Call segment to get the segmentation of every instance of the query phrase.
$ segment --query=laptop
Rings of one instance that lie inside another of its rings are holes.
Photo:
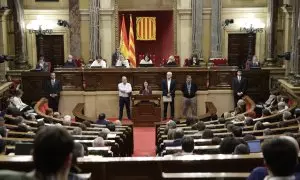
[[[33,143],[16,143],[15,146],[15,155],[31,155],[32,153],[33,147]]]
[[[153,64],[141,64],[138,66],[143,67],[153,67],[155,65]]]
[[[261,152],[261,147],[260,140],[254,140],[250,141],[247,141],[250,151],[250,153],[257,153]]]

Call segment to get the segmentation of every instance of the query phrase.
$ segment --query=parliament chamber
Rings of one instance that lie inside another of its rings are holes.
[[[300,179],[299,149],[300,145],[300,38],[300,1],[296,0],[130,0],[0,0],[0,180],[22,179],[39,180],[99,180],[159,180],[216,179],[246,179],[251,180]]]

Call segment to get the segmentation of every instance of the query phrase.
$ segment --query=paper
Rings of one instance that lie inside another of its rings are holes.
[[[170,96],[163,96],[163,102],[172,102],[172,97]]]

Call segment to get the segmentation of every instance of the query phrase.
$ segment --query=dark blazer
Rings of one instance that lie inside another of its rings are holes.
[[[195,66],[193,65],[198,66],[200,65],[200,61],[201,60],[197,59],[195,64],[193,64],[193,59],[189,59],[187,63],[187,66]]]
[[[115,66],[116,63],[120,53],[114,52],[112,56],[112,61],[110,62],[112,62],[111,66]]]
[[[96,122],[96,124],[102,125],[106,125],[110,122],[106,120],[105,119],[103,120],[98,119]]]
[[[240,83],[238,80],[237,76],[233,78],[232,83],[232,88],[234,92],[235,96],[238,92],[243,92],[243,95],[245,95],[247,90],[247,79],[243,77],[241,77]]]
[[[62,90],[62,88],[59,80],[55,80],[54,86],[52,86],[51,81],[52,80],[48,80],[45,85],[45,91],[49,97],[50,94],[57,94],[59,97],[59,95]]]
[[[198,89],[196,84],[192,82],[191,83],[191,90],[190,95],[188,92],[187,83],[184,83],[182,86],[181,90],[182,92],[184,97],[187,98],[191,98],[195,97],[196,93]]]
[[[142,88],[139,92],[139,94],[144,95],[151,95],[152,93],[152,89],[149,85],[148,87],[148,92]]]
[[[176,83],[176,81],[172,79],[171,80],[170,88],[170,92],[168,92],[168,88],[167,79],[164,79],[162,82],[162,94],[163,96],[167,96],[168,93],[170,93],[172,97],[175,97]]]
[[[66,61],[64,65],[64,68],[76,68],[77,66],[76,62],[75,61],[74,59],[72,62],[70,62]]]
[[[165,143],[165,147],[172,147],[181,146],[182,144],[182,139],[175,139],[173,142]]]

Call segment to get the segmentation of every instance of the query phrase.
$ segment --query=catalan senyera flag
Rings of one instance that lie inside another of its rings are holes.
[[[122,21],[120,35],[120,51],[127,60],[128,56],[129,48],[128,45],[129,45],[128,40],[127,32],[125,22],[125,18],[123,14],[122,19]]]
[[[151,40],[156,40],[156,17],[137,17],[136,20],[136,32],[137,40],[142,40],[146,41]]]
[[[133,28],[132,15],[130,15],[130,23],[129,38],[129,49],[128,58],[132,66],[132,67],[136,67],[136,63],[135,48],[134,35]]]

